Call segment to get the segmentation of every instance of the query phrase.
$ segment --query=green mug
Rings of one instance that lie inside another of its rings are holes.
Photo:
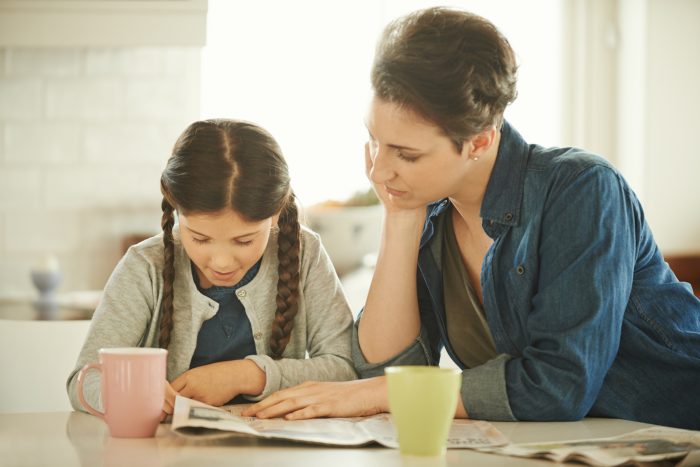
[[[398,435],[400,453],[408,455],[427,456],[445,456],[447,437],[455,414],[461,383],[461,371],[457,369],[450,369],[433,366],[394,366],[385,369],[387,381],[389,407],[393,424]]]

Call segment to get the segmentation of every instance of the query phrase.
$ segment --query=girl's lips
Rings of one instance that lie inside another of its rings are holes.
[[[220,280],[226,280],[230,279],[234,277],[237,271],[233,271],[224,273],[213,270],[212,271],[212,275],[216,278]]]

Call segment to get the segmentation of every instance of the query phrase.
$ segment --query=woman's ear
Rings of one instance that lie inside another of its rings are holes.
[[[496,139],[497,131],[495,126],[491,126],[469,139],[464,141],[462,152],[462,156],[465,156],[470,159],[476,160],[488,153],[491,149]]]

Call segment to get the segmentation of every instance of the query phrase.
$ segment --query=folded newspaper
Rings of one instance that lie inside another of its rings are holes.
[[[291,421],[279,418],[271,419],[259,419],[252,417],[244,417],[239,414],[246,405],[232,405],[218,408],[177,395],[172,422],[172,430],[184,436],[203,437],[229,436],[235,433],[270,439],[282,439],[302,442],[341,446],[360,446],[376,442],[389,448],[398,448],[398,441],[389,414],[381,414],[369,417],[343,418],[325,418],[295,421]],[[508,443],[508,439],[490,423],[484,421],[464,420],[454,420],[448,436],[447,448],[479,448],[504,445]]]
[[[638,430],[616,437],[558,442],[513,444],[501,447],[487,448],[484,451],[511,456],[547,459],[556,462],[576,462],[596,466],[622,466],[675,465],[679,467],[700,466],[700,432],[656,426]]]

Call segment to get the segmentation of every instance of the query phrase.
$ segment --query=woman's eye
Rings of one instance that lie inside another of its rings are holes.
[[[192,236],[192,240],[196,243],[200,244],[204,244],[208,242],[208,239],[204,239],[193,237]]]
[[[236,240],[236,243],[239,245],[243,246],[247,246],[253,243],[253,240],[244,241]]]
[[[401,151],[398,151],[397,154],[398,158],[405,161],[410,162],[414,162],[419,158],[416,156],[409,156],[405,154]]]

